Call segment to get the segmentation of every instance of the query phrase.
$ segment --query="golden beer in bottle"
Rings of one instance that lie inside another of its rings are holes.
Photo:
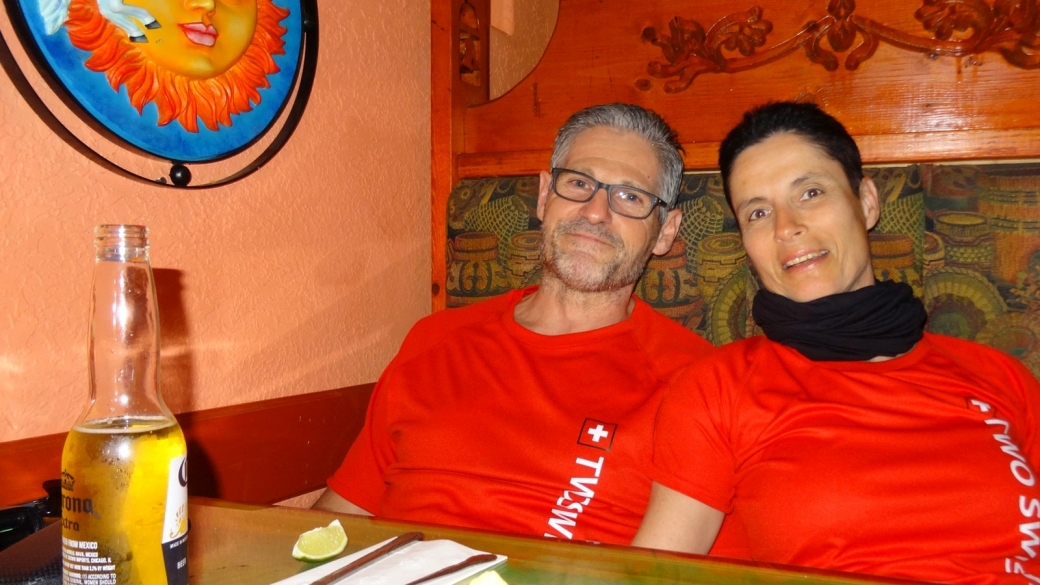
[[[67,585],[187,585],[187,492],[186,443],[178,423],[163,402],[159,390],[159,328],[154,283],[148,255],[147,227],[103,224],[95,229],[96,255],[91,310],[89,355],[90,402],[66,439],[62,459],[62,527],[63,583]]]

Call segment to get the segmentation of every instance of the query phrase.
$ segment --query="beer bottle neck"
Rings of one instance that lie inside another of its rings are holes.
[[[90,390],[90,404],[79,422],[113,418],[162,417],[173,419],[159,392],[159,324],[154,282],[148,254],[147,228],[143,226],[121,226],[98,226],[95,239],[96,253],[91,299],[88,362]]]

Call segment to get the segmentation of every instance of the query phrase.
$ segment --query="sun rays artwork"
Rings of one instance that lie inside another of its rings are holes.
[[[300,61],[303,30],[300,0],[20,0],[20,11],[25,27],[49,72],[51,85],[68,96],[99,125],[139,150],[174,161],[199,162],[216,160],[235,154],[253,143],[272,126],[291,96]]]

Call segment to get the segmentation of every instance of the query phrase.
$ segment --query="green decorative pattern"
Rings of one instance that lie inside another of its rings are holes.
[[[881,218],[870,236],[876,277],[910,283],[929,311],[929,331],[982,342],[1017,357],[1040,378],[1040,165],[919,165],[866,169],[878,187],[882,208]],[[689,173],[683,179],[677,204],[685,216],[676,244],[667,255],[653,259],[635,293],[661,312],[718,345],[760,333],[749,314],[756,286],[736,239],[738,228],[725,200],[718,173]],[[457,185],[448,202],[448,306],[466,305],[539,280],[536,252],[540,223],[535,216],[538,177],[465,179]]]

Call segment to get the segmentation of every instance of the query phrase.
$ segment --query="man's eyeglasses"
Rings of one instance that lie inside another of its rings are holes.
[[[623,185],[614,185],[603,183],[586,174],[563,168],[552,168],[553,191],[562,198],[576,202],[588,202],[601,188],[606,191],[609,208],[617,214],[634,219],[643,219],[649,216],[655,207],[660,204],[666,204],[661,198],[646,191]]]

